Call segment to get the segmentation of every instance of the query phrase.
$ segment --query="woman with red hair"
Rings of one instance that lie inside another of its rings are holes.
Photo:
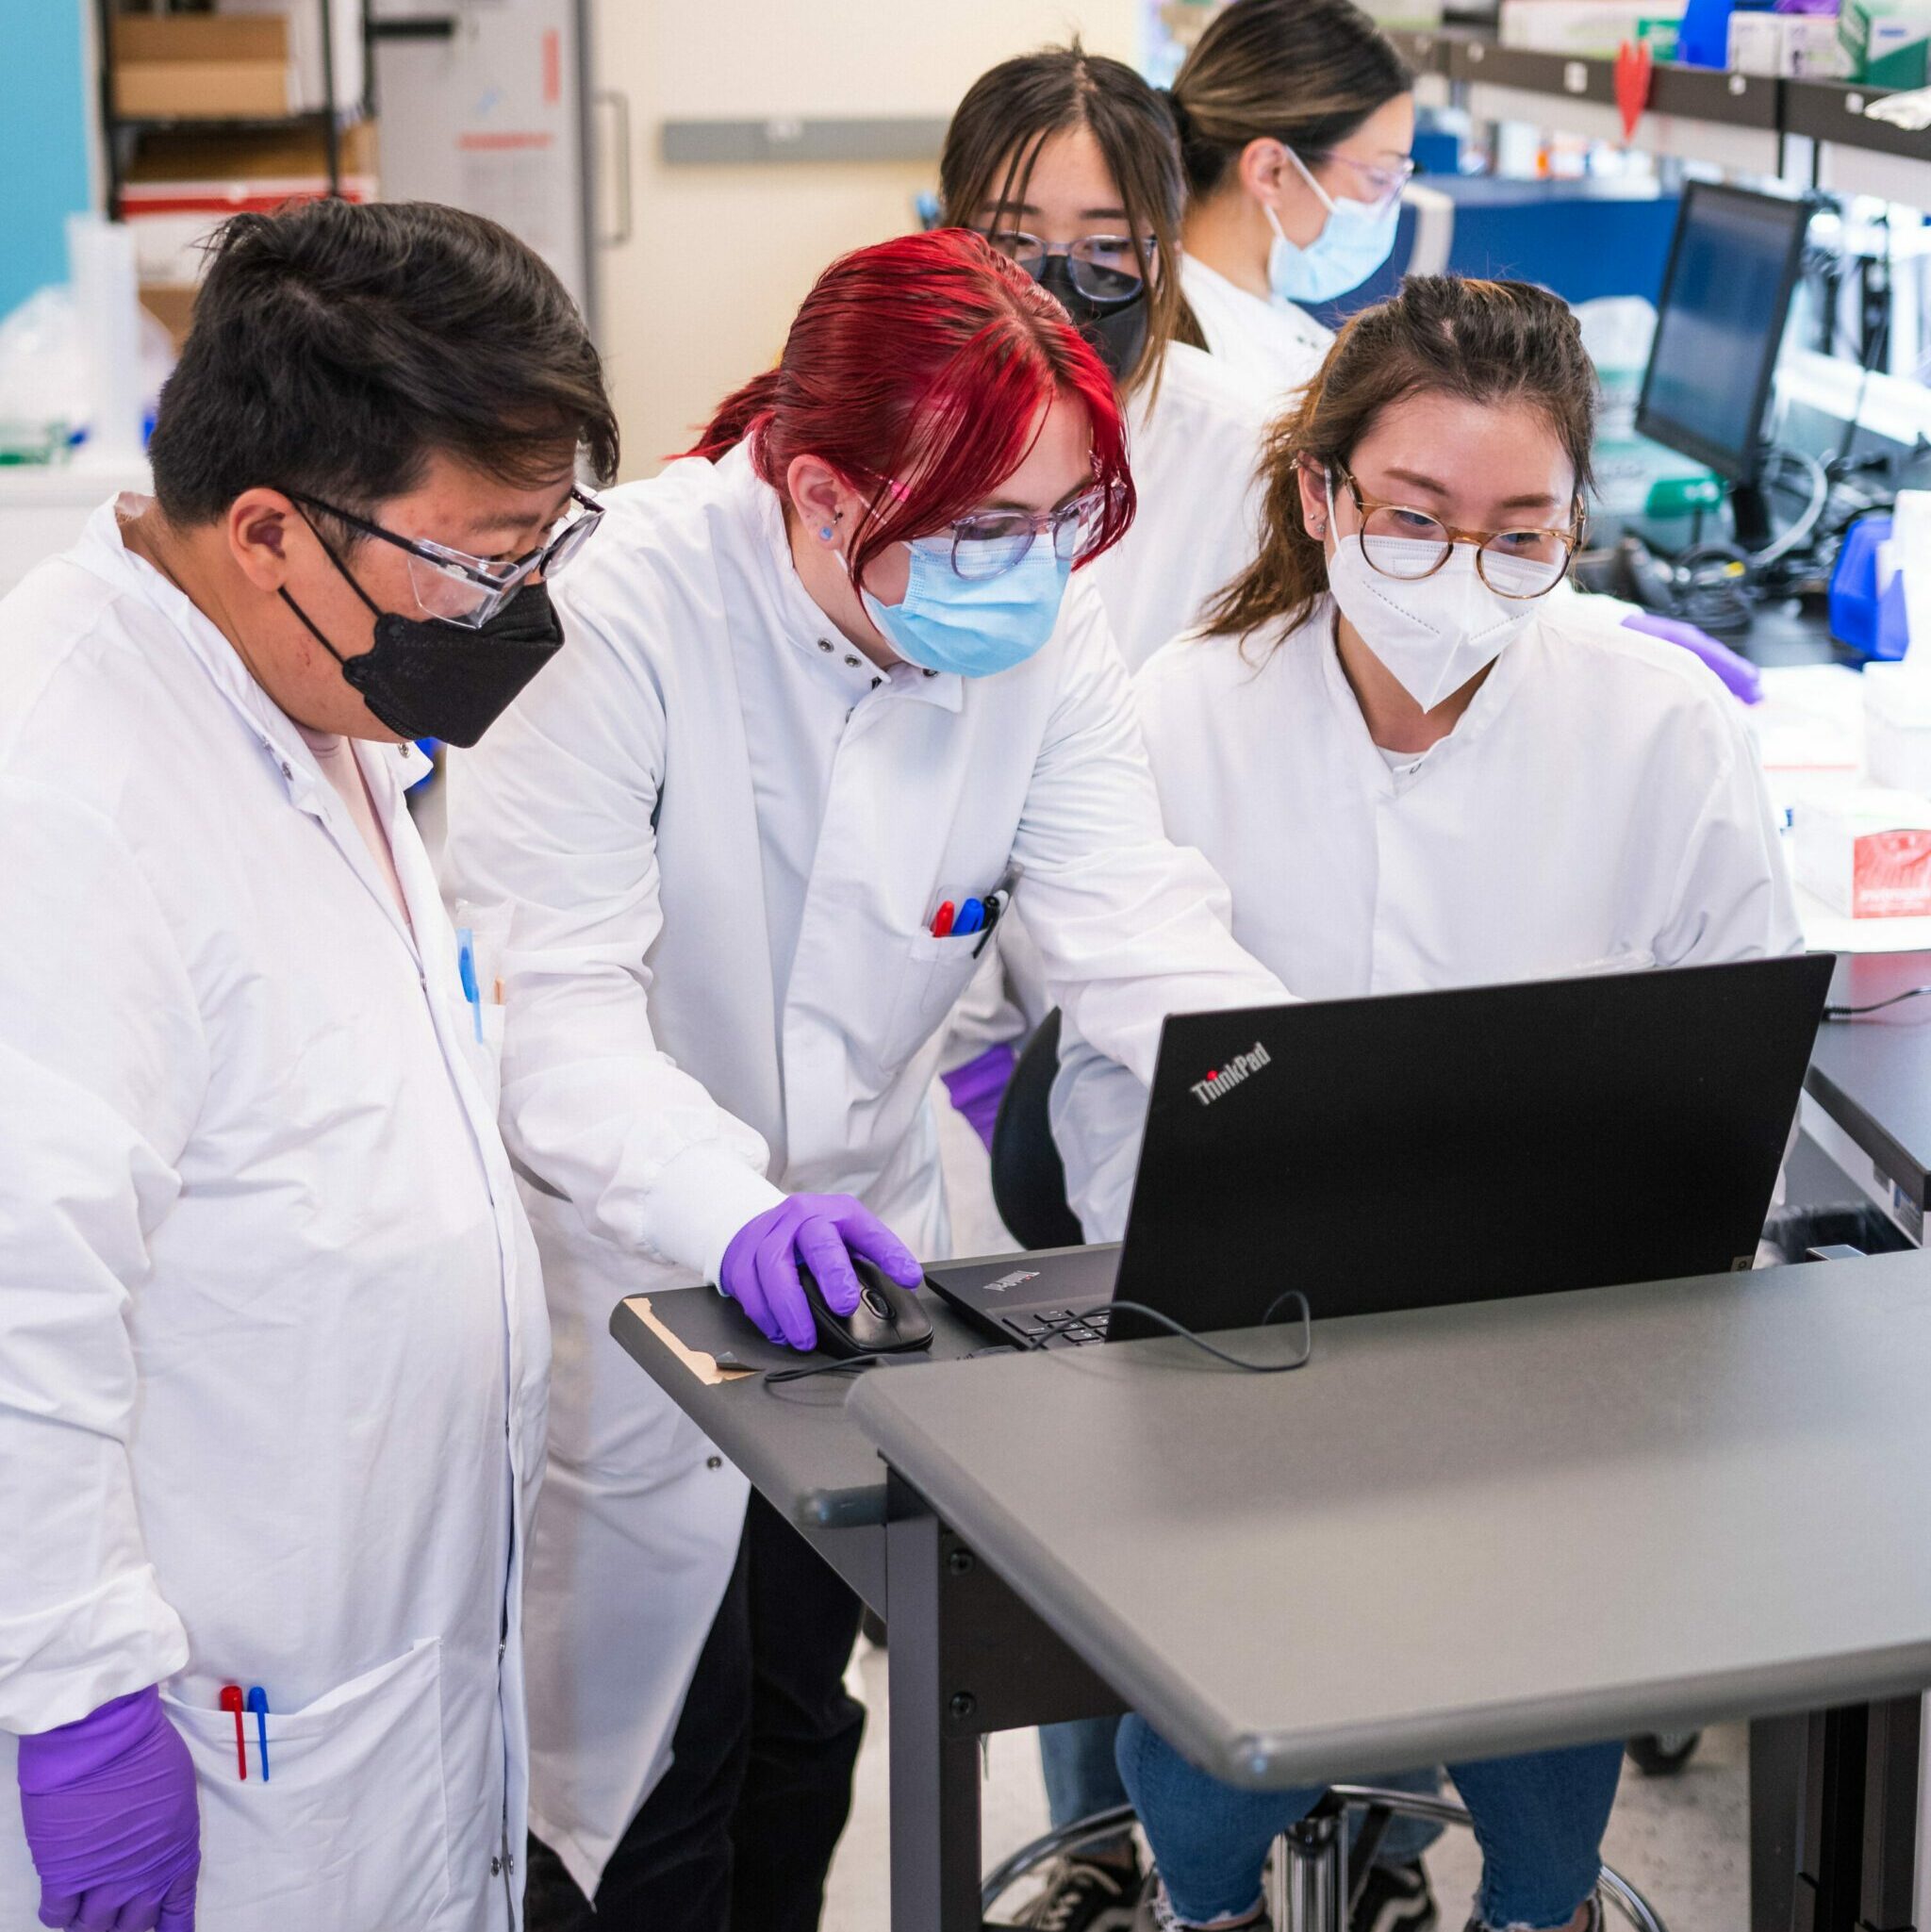
[[[608,1311],[624,1295],[716,1280],[771,1341],[809,1349],[817,1337],[798,1273],[804,1262],[834,1314],[856,1306],[865,1263],[909,1286],[949,1245],[930,1092],[947,1021],[992,927],[1015,903],[1042,957],[1049,994],[1089,1040],[1147,1078],[1167,1011],[1272,1002],[1283,989],[1231,940],[1218,878],[1165,838],[1117,653],[1082,569],[1126,531],[1134,504],[1114,382],[1056,302],[977,235],[949,231],[891,240],[833,263],[803,302],[778,365],[728,398],[687,459],[611,495],[600,542],[554,589],[571,644],[477,751],[453,767],[453,887],[505,923],[503,1117],[542,1248],[556,1354],[548,1483],[529,1564],[534,1932],[578,1926],[668,1932],[816,1925],[825,1868],[845,1817],[862,1713],[840,1688],[860,1612],[856,1599],[733,1471],[606,1340]]]

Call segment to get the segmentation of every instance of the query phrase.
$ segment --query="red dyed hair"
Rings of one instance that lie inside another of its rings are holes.
[[[756,473],[783,496],[789,464],[800,454],[815,454],[867,497],[867,508],[848,552],[854,586],[867,563],[893,543],[934,533],[983,504],[1025,460],[1046,408],[1057,397],[1079,402],[1091,424],[1093,471],[1107,498],[1097,530],[1078,561],[1091,561],[1123,537],[1136,507],[1122,419],[1112,378],[1054,298],[975,232],[952,229],[906,236],[848,254],[822,272],[794,319],[780,363],[724,400],[691,454],[716,459],[749,438]]]

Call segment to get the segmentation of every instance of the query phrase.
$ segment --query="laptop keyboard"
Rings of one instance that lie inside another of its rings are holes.
[[[1092,1345],[1105,1341],[1111,1313],[1110,1308],[1104,1306],[1083,1311],[1062,1309],[1035,1311],[1028,1313],[1003,1317],[1000,1325],[1027,1348],[1058,1348]]]

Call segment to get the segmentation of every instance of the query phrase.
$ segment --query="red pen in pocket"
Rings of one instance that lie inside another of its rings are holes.
[[[954,902],[949,900],[941,904],[932,923],[931,933],[935,938],[945,938],[952,933],[955,916]]]
[[[222,1687],[219,1695],[220,1709],[233,1713],[235,1721],[239,1778],[242,1782],[247,1780],[247,1759],[243,1692],[238,1684],[228,1684]]]

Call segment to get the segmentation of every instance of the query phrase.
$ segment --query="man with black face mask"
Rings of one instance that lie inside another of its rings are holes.
[[[542,1452],[550,1342],[536,1257],[496,1126],[500,907],[449,923],[403,794],[428,768],[414,737],[472,744],[564,642],[546,587],[602,516],[576,475],[614,470],[618,440],[594,347],[562,287],[527,249],[491,223],[443,207],[324,202],[226,226],[151,442],[156,496],[103,504],[74,552],[41,566],[0,606],[0,1776],[18,1778],[19,1805],[0,1804],[0,1932],[50,1924],[232,1932],[386,1926],[504,1932],[520,1922],[527,1790],[520,1571]]]

